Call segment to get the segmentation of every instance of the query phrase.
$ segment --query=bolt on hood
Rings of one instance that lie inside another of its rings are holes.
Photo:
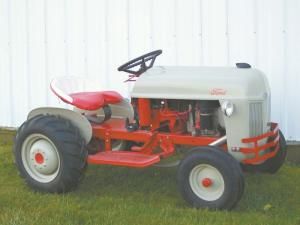
[[[238,99],[261,100],[269,95],[269,86],[265,75],[257,69],[244,69],[232,67],[202,67],[162,66],[158,66],[150,69],[141,75],[136,82],[130,97],[147,98],[187,99],[215,100],[228,99]]]

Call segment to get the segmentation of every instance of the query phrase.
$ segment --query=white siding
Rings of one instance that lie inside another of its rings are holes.
[[[278,121],[287,139],[300,141],[300,108],[296,90],[300,87],[300,1],[296,0],[106,0],[0,0],[0,126],[18,126],[24,121],[29,110],[39,106],[63,104],[49,91],[49,81],[56,76],[67,75],[97,77],[100,87],[117,89],[124,94],[128,94],[128,85],[121,82],[126,78],[125,74],[117,72],[117,66],[134,57],[155,49],[163,49],[164,53],[156,63],[168,65],[188,65],[233,66],[235,62],[245,61],[265,72],[269,78],[272,91],[272,120]]]

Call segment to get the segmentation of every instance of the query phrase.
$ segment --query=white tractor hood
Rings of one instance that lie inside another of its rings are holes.
[[[137,80],[132,90],[131,97],[135,98],[154,98],[179,99],[208,100],[237,99],[260,100],[266,98],[269,94],[269,88],[267,80],[264,74],[257,69],[247,68],[223,67],[202,67],[162,66],[158,66],[150,69],[140,76]]]

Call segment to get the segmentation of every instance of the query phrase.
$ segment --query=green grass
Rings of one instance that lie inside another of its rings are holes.
[[[12,147],[11,141],[4,141],[4,135],[0,136],[0,224],[20,224],[24,225],[31,224],[60,224],[64,225],[89,224],[111,224],[115,225],[136,224],[140,225],[147,224],[159,225],[168,224],[176,225],[209,224],[237,225],[244,224],[291,224],[300,225],[300,165],[287,164],[275,175],[246,175],[246,186],[244,195],[236,208],[230,212],[222,211],[197,210],[189,207],[181,198],[177,191],[176,180],[176,168],[170,169],[161,168],[133,169],[104,166],[90,166],[87,171],[86,176],[76,191],[63,195],[43,194],[34,192],[26,186],[20,177],[14,165],[11,151]]]

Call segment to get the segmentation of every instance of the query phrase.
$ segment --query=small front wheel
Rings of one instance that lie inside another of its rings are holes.
[[[199,208],[222,209],[230,209],[235,206],[241,197],[244,189],[244,178],[238,162],[230,155],[215,147],[200,147],[192,150],[181,162],[178,169],[178,183],[180,192],[185,200],[194,207]]]

